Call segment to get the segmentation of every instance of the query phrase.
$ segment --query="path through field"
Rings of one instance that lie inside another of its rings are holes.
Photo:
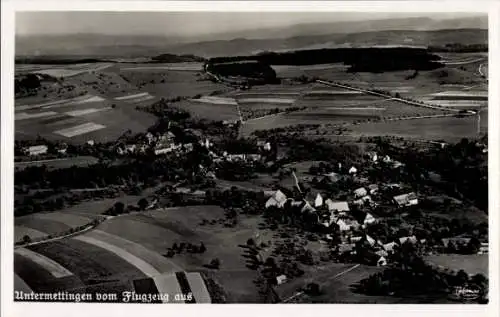
[[[327,279],[322,282],[318,283],[320,285],[326,284],[327,281],[331,281],[359,267],[362,264],[357,264],[353,266],[331,277]],[[296,298],[305,294],[304,291],[301,291],[283,300],[283,304],[284,303],[288,302]]]

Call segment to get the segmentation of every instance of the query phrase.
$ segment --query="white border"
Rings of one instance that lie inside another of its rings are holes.
[[[499,132],[499,118],[498,107],[500,103],[499,89],[500,85],[498,73],[493,70],[500,70],[499,26],[500,2],[494,1],[383,1],[306,2],[276,1],[272,2],[256,1],[245,2],[223,1],[216,2],[202,1],[185,2],[179,1],[124,1],[120,2],[96,1],[5,1],[1,3],[2,48],[1,81],[1,155],[1,225],[1,278],[1,316],[65,316],[145,316],[178,314],[182,316],[212,315],[265,316],[269,315],[280,316],[330,315],[355,316],[361,315],[380,316],[420,316],[424,315],[449,316],[499,316],[498,274],[499,228],[498,214],[499,206],[499,178],[500,162],[498,150]],[[466,12],[489,13],[489,99],[489,164],[490,168],[489,179],[489,234],[490,256],[489,261],[490,301],[488,305],[307,305],[245,305],[241,304],[201,306],[197,305],[145,305],[123,304],[73,304],[13,303],[13,293],[13,163],[14,113],[13,108],[14,16],[16,11],[69,11],[72,10],[101,11],[244,11],[325,12],[329,11],[342,12]]]

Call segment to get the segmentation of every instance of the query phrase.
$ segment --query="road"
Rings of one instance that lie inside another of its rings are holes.
[[[325,284],[329,281],[333,280],[359,267],[362,264],[357,264],[353,266],[323,281],[323,282],[318,283],[320,286]],[[303,291],[301,291],[283,300],[283,303],[286,303],[296,298],[305,294]]]
[[[485,57],[481,57],[483,58],[480,58],[472,60],[468,60],[455,62],[451,61],[449,62],[445,61],[441,61],[446,65],[462,65],[474,63],[480,62],[485,60]]]
[[[331,86],[362,92],[368,94],[386,98],[391,98],[392,100],[400,102],[419,107],[431,108],[432,109],[452,111],[458,112],[461,110],[456,109],[443,107],[422,103],[412,101],[400,98],[392,97],[392,96],[360,88],[351,87],[322,80],[317,80],[318,83],[326,85]]]

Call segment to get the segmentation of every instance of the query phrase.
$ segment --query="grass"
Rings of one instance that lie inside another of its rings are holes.
[[[17,254],[14,254],[14,268],[15,274],[25,281],[28,286],[36,292],[42,292],[67,289],[81,287],[84,285],[78,277],[74,275],[61,278],[58,279],[54,278],[52,274],[41,266],[30,260]]]
[[[235,120],[239,118],[236,106],[232,105],[210,104],[193,101],[186,100],[173,104],[172,106],[185,110],[190,112],[192,116],[200,118],[218,121],[221,120]]]
[[[33,215],[23,216],[15,219],[15,225],[29,228],[37,230],[48,234],[52,234],[52,235],[67,231],[72,228],[72,227],[65,223],[61,221],[44,219],[39,218],[36,214]]]
[[[88,285],[96,282],[120,280],[128,280],[145,277],[142,273],[133,266],[112,253],[96,246],[73,239],[66,239],[32,246],[28,248],[43,255],[57,262],[80,278],[84,284]]]
[[[24,169],[30,166],[41,166],[45,165],[48,170],[70,168],[68,167],[76,166],[83,167],[97,163],[98,159],[94,157],[90,156],[75,156],[77,157],[72,157],[56,159],[43,160],[35,161],[19,162],[15,162],[15,167],[16,171]]]
[[[448,268],[455,271],[463,270],[470,274],[475,274],[480,273],[488,277],[488,254],[482,255],[472,255],[442,254],[438,255],[427,256],[426,259],[428,261],[432,264]]]

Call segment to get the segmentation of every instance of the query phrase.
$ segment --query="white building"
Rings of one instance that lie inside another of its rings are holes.
[[[287,199],[286,195],[282,192],[279,190],[277,190],[273,195],[273,196],[268,199],[265,205],[265,208],[268,208],[272,206],[276,207],[281,208],[283,207]]]
[[[48,150],[48,147],[45,145],[38,145],[36,146],[31,146],[26,149],[26,153],[31,156],[46,154]]]
[[[348,173],[351,174],[356,174],[358,170],[357,169],[357,168],[353,166],[349,169]]]
[[[355,190],[354,189],[354,194],[355,198],[359,198],[363,197],[367,195],[367,191],[364,187],[360,187],[362,188],[359,188]]]
[[[418,199],[415,193],[413,192],[410,193],[394,196],[394,202],[400,207],[407,206],[418,205]]]
[[[322,196],[318,193],[316,196],[315,200],[314,205],[316,208],[321,207],[323,204],[323,200]]]
[[[325,202],[325,203],[327,206],[329,211],[346,212],[350,211],[349,210],[349,207],[347,202],[345,201],[332,201],[331,199],[327,199]]]
[[[363,219],[363,224],[366,225],[370,225],[374,223],[376,223],[376,218],[372,215],[369,213],[368,212],[365,216],[364,221]]]

